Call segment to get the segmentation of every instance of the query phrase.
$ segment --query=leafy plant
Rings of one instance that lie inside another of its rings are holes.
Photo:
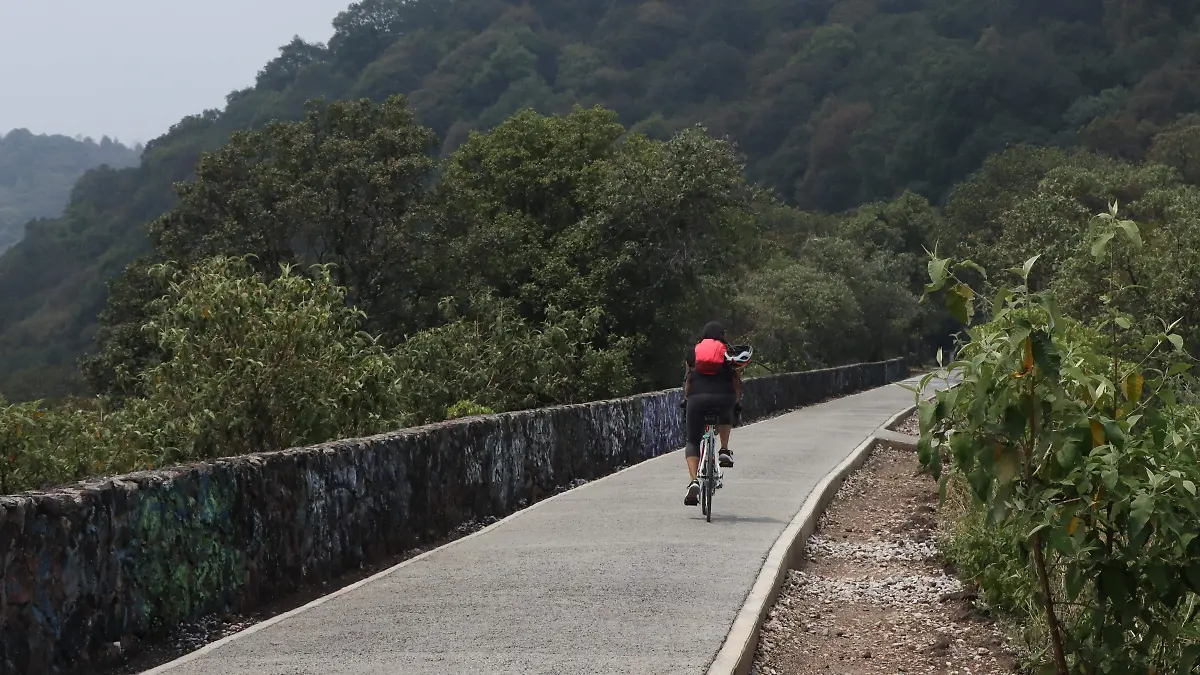
[[[1051,292],[1031,290],[1028,283],[1038,257],[1013,270],[1020,283],[998,288],[988,323],[970,326],[950,370],[961,378],[961,384],[920,403],[920,460],[945,484],[953,472],[964,477],[991,526],[1022,531],[1020,559],[1037,580],[1037,601],[1049,636],[1047,670],[1058,673],[1143,672],[1190,672],[1200,656],[1195,626],[1200,580],[1200,502],[1197,498],[1200,470],[1194,448],[1200,441],[1200,414],[1180,404],[1175,394],[1191,365],[1175,323],[1158,322],[1159,330],[1130,332],[1148,320],[1121,312],[1110,302],[1108,316],[1088,326],[1061,315]],[[956,275],[965,268],[983,272],[976,264],[931,256],[929,293],[945,291],[949,309],[966,324],[974,318],[977,293]],[[1141,240],[1136,224],[1116,218],[1116,204],[1098,218],[1099,231],[1090,247],[1093,256],[1111,264],[1114,255],[1135,256]]]

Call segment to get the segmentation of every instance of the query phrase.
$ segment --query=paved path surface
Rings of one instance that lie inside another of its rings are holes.
[[[168,675],[432,674],[702,674],[717,654],[770,549],[817,483],[880,425],[914,402],[912,391],[893,385],[806,408],[734,431],[731,443],[738,460],[715,499],[712,524],[704,522],[697,507],[682,506],[687,474],[680,450],[540,503],[485,531],[413,560],[364,585],[273,624],[241,634],[192,660],[168,665]]]

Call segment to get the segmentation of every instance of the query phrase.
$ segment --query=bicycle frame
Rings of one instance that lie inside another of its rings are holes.
[[[723,487],[723,476],[716,458],[716,440],[718,436],[718,429],[716,424],[706,423],[705,432],[700,444],[701,455],[697,475],[697,480],[700,486],[700,492],[701,510],[707,521],[711,523],[712,505],[712,498],[716,490]]]

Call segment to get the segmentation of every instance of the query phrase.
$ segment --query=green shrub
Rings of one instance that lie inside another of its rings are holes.
[[[255,274],[245,259],[217,257],[202,262],[185,272],[169,264],[155,269],[170,279],[168,294],[154,303],[154,318],[143,327],[172,358],[143,371],[144,398],[129,402],[120,414],[134,418],[132,426],[141,429],[137,445],[158,454],[160,462],[186,461],[319,442],[337,437],[374,433],[403,423],[395,369],[390,354],[359,328],[366,316],[346,303],[346,290],[333,283],[328,266],[318,267],[310,279],[283,265],[279,276],[267,282]]]
[[[514,410],[554,404],[575,403],[628,394],[635,388],[628,350],[621,346],[600,350],[592,342],[599,330],[601,315],[598,309],[587,313],[550,311],[546,324],[532,324],[517,313],[512,303],[484,293],[471,298],[462,308],[450,300],[443,305],[447,324],[417,334],[398,347],[395,354],[398,385],[404,408],[420,423],[460,416],[467,410]]]
[[[1104,299],[1109,314],[1095,325],[1083,326],[1060,314],[1050,292],[1032,292],[1027,284],[1036,256],[1016,271],[1021,283],[998,290],[989,322],[971,327],[951,370],[962,376],[962,384],[920,404],[921,438],[918,449],[923,464],[941,477],[944,490],[951,475],[962,476],[999,538],[968,537],[962,542],[972,550],[955,554],[968,563],[990,557],[983,580],[991,597],[1018,602],[1017,588],[1036,579],[1035,600],[1047,633],[1048,670],[1059,673],[1190,672],[1200,656],[1195,619],[1200,580],[1200,465],[1195,452],[1200,436],[1195,410],[1180,405],[1177,395],[1190,364],[1174,325],[1162,323],[1158,333],[1144,330],[1151,321],[1115,310],[1116,280]],[[932,258],[928,292],[946,291],[950,309],[966,324],[974,317],[975,292],[954,274],[977,265]],[[1134,223],[1115,219],[1115,207],[1101,218],[1102,230],[1090,249],[1095,257],[1109,263],[1116,255],[1115,242],[1126,241],[1133,256],[1140,238]],[[1016,549],[995,550],[1015,531]]]
[[[602,350],[592,343],[600,328],[600,312],[561,312],[551,308],[544,324],[524,320],[509,303],[481,293],[461,311],[448,300],[445,325],[418,333],[390,351],[361,330],[364,314],[347,303],[346,289],[334,284],[327,265],[304,277],[285,265],[277,278],[265,280],[242,258],[214,257],[185,269],[171,263],[150,268],[167,292],[152,303],[143,329],[166,358],[140,372],[139,395],[122,399],[119,408],[105,398],[48,409],[36,402],[10,405],[0,399],[0,493],[43,487],[87,477],[361,436],[414,424],[557,403],[571,403],[627,394],[635,387],[628,352],[622,344]]]
[[[1035,579],[1025,572],[1025,565],[1018,554],[1022,538],[1021,532],[1007,524],[996,526],[989,523],[986,510],[972,500],[970,489],[960,475],[955,475],[948,485],[946,502],[941,509],[945,523],[938,533],[938,548],[946,560],[952,564],[959,577],[975,582],[986,605],[1002,613],[1014,614],[1026,610],[1035,597]]]

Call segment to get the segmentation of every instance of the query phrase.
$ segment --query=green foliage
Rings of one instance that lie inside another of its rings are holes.
[[[1087,321],[1105,315],[1104,299],[1112,290],[1118,291],[1110,300],[1123,310],[1182,320],[1178,330],[1190,346],[1200,339],[1200,303],[1194,290],[1200,283],[1200,243],[1196,215],[1200,210],[1200,187],[1182,178],[1191,150],[1168,139],[1188,126],[1164,133],[1159,148],[1176,148],[1167,158],[1182,169],[1152,163],[1134,164],[1087,153],[1019,147],[990,158],[979,173],[953,191],[937,234],[951,255],[970,258],[990,270],[1019,266],[1033,254],[1041,257],[1029,280],[1034,289],[1051,289],[1064,311]],[[1139,230],[1140,254],[1119,259],[1115,265],[1096,266],[1089,252],[1099,227],[1092,215],[1114,201],[1145,226]],[[994,289],[981,282],[979,292],[989,296]]]
[[[391,357],[361,327],[365,314],[346,305],[345,289],[336,285],[328,266],[319,267],[311,280],[284,266],[280,275],[266,283],[245,259],[219,257],[206,260],[184,273],[175,265],[156,266],[151,273],[168,277],[168,293],[152,303],[151,318],[143,327],[170,358],[142,372],[145,397],[128,401],[122,414],[136,419],[142,430],[138,445],[167,463],[308,444],[338,437],[364,435],[395,427],[401,420],[395,388],[397,373]]]
[[[430,155],[437,143],[432,131],[417,124],[403,97],[392,97],[378,106],[366,100],[330,103],[313,102],[302,120],[295,122],[273,122],[257,132],[236,132],[224,147],[200,158],[195,180],[177,185],[178,205],[150,226],[155,251],[165,259],[187,262],[218,254],[240,255],[253,252],[258,270],[273,270],[281,264],[331,264],[334,281],[353,290],[353,300],[376,318],[412,315],[416,310],[396,288],[420,289],[423,277],[435,273],[438,260],[429,254],[428,231],[431,225],[421,204],[436,163]]]
[[[765,231],[763,249],[754,253],[762,258],[739,284],[734,306],[734,328],[755,346],[761,360],[787,370],[835,365],[857,359],[880,360],[918,347],[915,343],[940,331],[938,313],[918,306],[917,295],[921,287],[923,249],[939,218],[925,199],[907,192],[894,202],[867,204],[839,218],[827,218],[800,212],[759,214],[757,218]]]
[[[551,308],[545,324],[532,324],[517,313],[513,304],[485,293],[471,298],[461,308],[451,301],[445,305],[447,324],[414,335],[396,349],[396,365],[403,408],[419,422],[432,421],[488,411],[500,411],[613,398],[631,393],[635,382],[627,350],[622,345],[602,350],[593,345],[602,318],[598,309],[583,314]]]
[[[430,131],[417,124],[402,97],[396,97],[377,105],[366,101],[313,103],[304,119],[288,123],[272,123],[258,131],[235,134],[224,148],[201,157],[196,180],[176,186],[180,202],[149,227],[157,256],[129,265],[111,287],[96,338],[98,351],[84,360],[84,372],[95,392],[119,397],[138,392],[138,381],[130,375],[165,356],[139,328],[146,317],[144,307],[163,290],[145,271],[153,259],[188,264],[213,255],[251,255],[258,273],[268,273],[282,264],[330,264],[333,281],[350,289],[350,300],[372,317],[371,330],[389,329],[398,336],[420,328],[437,312],[436,304],[419,301],[423,289],[439,288],[438,271],[444,261],[433,238],[436,215],[424,208],[426,190],[436,164],[430,154],[437,144]]]
[[[231,93],[224,107],[190,116],[147,146],[140,168],[94,175],[80,182],[63,217],[37,224],[22,243],[0,258],[0,388],[14,398],[64,394],[81,388],[74,361],[88,348],[104,298],[104,283],[149,249],[143,227],[173,207],[172,183],[189,179],[202,153],[219,148],[237,131],[305,118],[305,101],[408,96],[416,117],[443,139],[446,154],[465,140],[471,130],[487,130],[526,106],[546,115],[597,104],[615,110],[623,125],[661,141],[697,124],[735,140],[746,155],[748,177],[802,208],[835,212],[912,190],[935,203],[990,154],[1015,143],[1083,145],[1117,157],[1140,160],[1148,154],[1190,175],[1169,145],[1152,139],[1165,128],[1186,147],[1186,132],[1172,125],[1178,116],[1195,111],[1197,95],[1192,40],[1198,10],[1184,2],[1031,3],[1024,0],[966,3],[956,0],[828,0],[800,3],[766,0],[742,2],[576,2],[567,11],[560,2],[500,0],[363,0],[338,15],[328,46],[292,39],[261,72],[254,87]]]
[[[98,144],[90,138],[73,139],[62,136],[34,135],[24,128],[0,135],[0,254],[17,243],[23,236],[26,223],[36,219],[57,217],[66,205],[75,181],[88,170],[104,165],[120,169],[135,165],[141,152],[141,147],[129,148],[105,136]]]
[[[954,567],[955,573],[961,578],[977,582],[981,597],[988,607],[1009,616],[1016,615],[1024,616],[1031,611],[1036,612],[1037,578],[1027,572],[1027,566],[1021,555],[1025,533],[1011,523],[994,523],[989,521],[988,510],[975,503],[970,487],[962,475],[955,473],[947,483],[946,498],[941,508],[953,518],[948,527],[938,532],[938,550]]]
[[[327,268],[320,268],[311,280],[287,269],[269,283],[255,275],[246,259],[213,257],[186,271],[174,265],[157,265],[149,272],[163,280],[166,294],[155,300],[143,328],[170,358],[139,373],[144,397],[132,398],[116,409],[106,399],[47,408],[35,403],[6,405],[0,400],[0,451],[8,462],[0,462],[0,492],[45,486],[94,475],[305,444],[391,429],[403,422],[394,359],[359,328],[363,313],[345,305],[345,289],[335,286]]]
[[[45,411],[36,403],[10,404],[0,396],[0,495],[32,487],[60,482],[66,479],[82,477],[107,468],[97,437],[92,437],[96,423],[96,415],[90,411],[65,409]]]
[[[22,434],[0,445],[15,457],[5,482],[15,490],[100,473],[293,446],[468,415],[602,399],[677,383],[680,358],[698,326],[736,306],[735,329],[754,337],[766,362],[782,368],[835,364],[902,353],[917,316],[913,265],[935,217],[926,201],[909,196],[834,220],[800,213],[772,200],[745,181],[741,160],[730,144],[689,127],[660,142],[625,130],[610,110],[580,108],[559,117],[521,111],[489,133],[472,133],[440,167],[428,130],[415,123],[402,98],[376,104],[364,101],[314,105],[306,118],[235,136],[227,147],[203,157],[196,180],[177,186],[181,203],[151,225],[155,248],[112,283],[97,342],[100,349],[82,363],[84,374],[102,396],[85,406],[9,405],[4,414]]]
[[[144,370],[171,356],[163,352],[153,335],[142,329],[154,310],[153,301],[168,294],[167,275],[153,273],[154,261],[146,256],[127,266],[124,274],[108,281],[108,303],[100,313],[99,319],[101,324],[95,335],[96,350],[81,359],[81,370],[92,391],[119,401],[127,396],[144,394],[143,381],[140,375]]]
[[[992,562],[1010,569],[983,579],[992,585],[1016,574],[1036,581],[1034,597],[1048,636],[1050,672],[1191,672],[1200,652],[1195,622],[1200,586],[1199,498],[1200,465],[1194,449],[1200,440],[1200,412],[1178,402],[1191,365],[1175,323],[1156,322],[1150,315],[1125,313],[1113,302],[1120,280],[1110,277],[1111,291],[1105,295],[1104,315],[1084,324],[1062,315],[1051,290],[1032,291],[1029,284],[1038,258],[1011,270],[1020,283],[998,287],[989,321],[969,327],[957,360],[948,368],[962,377],[962,384],[920,404],[921,438],[918,450],[922,463],[945,483],[953,475],[962,476],[990,526],[1021,533],[1018,549],[996,557]],[[1110,270],[1140,256],[1141,232],[1131,221],[1116,219],[1116,205],[1099,217],[1087,249]],[[978,268],[934,257],[930,262],[930,292],[945,290],[968,324],[974,315],[955,271]]]
[[[664,364],[663,355],[679,353],[691,326],[702,324],[729,289],[729,274],[740,263],[739,244],[755,237],[749,216],[758,193],[744,180],[742,163],[730,144],[710,138],[700,129],[686,129],[661,142],[626,133],[610,110],[577,108],[568,115],[548,117],[527,110],[520,112],[489,133],[474,133],[451,156],[438,190],[455,238],[452,255],[460,286],[493,288],[500,296],[517,300],[521,314],[532,321],[544,320],[550,307],[582,314],[598,309],[603,317],[596,336],[601,348],[634,339],[630,354],[642,383],[669,383],[677,376],[675,358]]]
[[[430,155],[437,141],[429,130],[416,124],[402,97],[396,97],[376,106],[367,101],[314,103],[301,121],[271,123],[260,131],[234,134],[228,145],[201,158],[196,180],[176,185],[180,203],[150,226],[156,257],[131,264],[111,287],[97,336],[98,353],[87,358],[83,368],[96,393],[121,397],[137,391],[137,382],[129,375],[164,356],[138,327],[147,318],[142,308],[163,290],[144,270],[153,259],[189,264],[213,255],[253,255],[253,265],[262,274],[284,265],[328,265],[335,282],[350,289],[350,300],[372,318],[370,330],[400,335],[422,328],[437,313],[434,301],[422,302],[422,295],[436,297],[447,281],[438,274],[445,261],[435,237],[436,215],[424,207],[426,190],[436,163]]]
[[[470,401],[463,400],[446,409],[446,419],[451,420],[474,416],[495,414],[493,410]]]
[[[738,309],[737,329],[773,369],[788,370],[819,367],[844,360],[855,344],[867,338],[863,312],[847,280],[842,276],[823,272],[805,263],[781,258],[772,261],[749,276],[737,297]]]
[[[674,381],[677,359],[692,326],[701,325],[731,291],[742,241],[756,238],[750,211],[759,194],[745,182],[741,161],[728,143],[709,138],[702,129],[686,129],[664,142],[627,134],[609,110],[580,108],[567,115],[546,117],[525,109],[487,134],[474,133],[448,158],[440,182],[430,188],[435,161],[430,131],[417,125],[400,97],[377,105],[366,101],[314,106],[303,121],[271,124],[261,131],[235,135],[228,146],[202,159],[196,180],[179,185],[180,205],[152,225],[156,258],[187,263],[214,255],[251,255],[260,274],[282,264],[330,264],[334,282],[349,289],[348,300],[370,317],[367,326],[391,347],[446,321],[437,308],[442,298],[490,294],[505,301],[532,330],[556,317],[598,317],[585,334],[602,350],[613,348],[628,354],[641,387]],[[100,393],[120,398],[144,393],[134,374],[171,356],[161,342],[154,343],[137,327],[149,317],[146,308],[164,289],[145,269],[150,260],[129,267],[112,289],[97,337],[99,352],[84,362],[85,373]]]
[[[44,486],[93,475],[309,444],[457,417],[560,403],[573,403],[630,393],[634,383],[627,352],[621,346],[600,350],[591,343],[601,320],[599,310],[581,314],[549,308],[547,323],[534,325],[521,318],[509,303],[481,293],[460,309],[449,299],[445,305],[447,324],[414,335],[396,350],[387,350],[361,329],[366,317],[361,310],[348,306],[346,289],[335,284],[328,264],[303,277],[285,265],[278,276],[265,281],[247,258],[213,257],[185,269],[173,263],[151,266],[146,273],[160,280],[165,293],[151,302],[142,329],[167,358],[139,372],[139,395],[126,398],[118,408],[103,398],[77,405],[44,408],[38,403],[0,404],[0,493]]]

